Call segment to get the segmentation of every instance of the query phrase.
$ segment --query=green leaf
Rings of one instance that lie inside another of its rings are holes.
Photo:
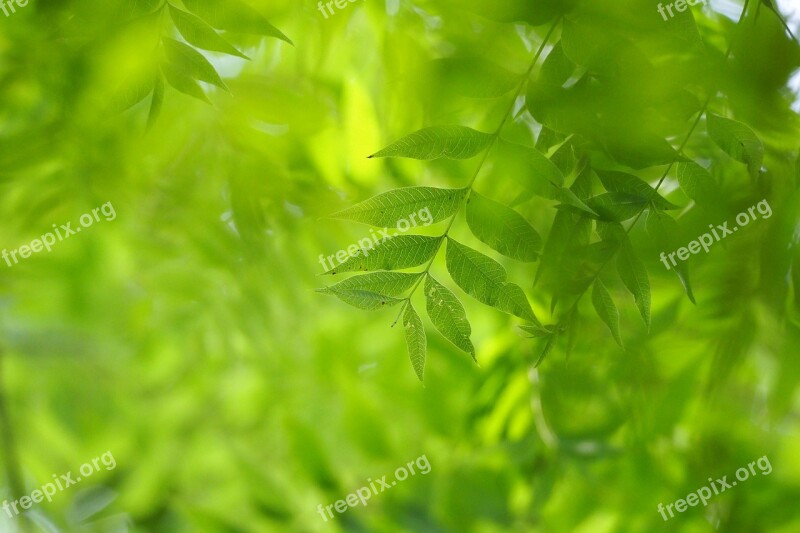
[[[710,173],[705,168],[694,162],[686,162],[677,164],[676,171],[677,179],[682,189],[688,197],[702,205],[712,205],[718,202],[720,197],[721,192],[719,188]]]
[[[619,312],[610,295],[600,279],[599,278],[594,281],[592,296],[592,302],[595,310],[599,316],[608,327],[617,343],[622,347],[623,345],[620,333],[619,324]]]
[[[401,296],[418,281],[422,273],[378,272],[354,276],[344,280],[332,286],[322,289],[318,289],[321,293],[327,290],[346,291],[353,291],[357,290],[373,292],[390,296]]]
[[[520,261],[531,262],[536,260],[542,244],[541,238],[534,228],[517,212],[504,205],[472,192],[468,201],[466,212],[466,220],[474,235],[483,242],[498,252],[506,256]]]
[[[580,200],[573,191],[567,188],[561,187],[553,190],[552,193],[551,199],[559,201],[565,206],[574,207],[577,211],[582,212],[590,216],[595,218],[600,215],[587,205],[584,201]]]
[[[515,143],[511,143],[500,140],[498,157],[509,157],[518,158],[525,163],[527,171],[523,179],[518,180],[524,186],[534,191],[541,189],[541,184],[550,184],[561,187],[564,183],[564,176],[560,169],[542,153],[537,149]]]
[[[403,316],[403,323],[409,356],[415,372],[419,380],[423,382],[424,376],[424,369],[426,357],[426,348],[427,342],[423,324],[419,316],[409,301]]]
[[[187,42],[204,50],[216,51],[240,57],[246,59],[250,59],[226,41],[210,26],[201,19],[194,15],[176,8],[170,4],[169,9],[171,17],[181,35],[185,38]]]
[[[764,147],[754,132],[746,125],[737,121],[721,117],[712,113],[708,113],[708,131],[711,138],[720,148],[734,159],[747,165],[751,177],[756,178],[761,168],[764,154]]]
[[[432,65],[438,77],[439,86],[467,97],[474,98],[494,98],[502,96],[511,91],[519,82],[522,76],[511,72],[485,59],[474,57],[455,57],[435,60]]]
[[[176,71],[180,71],[184,75],[194,79],[210,83],[228,91],[228,87],[224,83],[215,69],[207,59],[193,48],[185,44],[169,38],[163,38],[162,40],[168,60],[172,63]]]
[[[556,325],[548,325],[544,326],[534,325],[519,325],[518,327],[532,336],[528,338],[542,338],[550,336],[555,333],[556,329]]]
[[[275,37],[288,43],[293,44],[289,38],[265,19],[258,11],[246,4],[237,0],[183,0],[184,5],[193,13],[205,20],[214,27],[218,29],[241,33],[254,34]]]
[[[673,209],[679,208],[665,199],[651,186],[636,176],[622,172],[601,170],[597,170],[596,172],[607,191],[611,192],[624,193],[644,198],[652,202],[655,207],[662,210]]]
[[[404,157],[423,160],[428,160],[441,158],[454,159],[467,159],[476,155],[489,146],[494,136],[467,127],[459,126],[437,126],[422,129],[402,138],[369,157]]]
[[[175,66],[169,63],[161,64],[161,69],[167,81],[172,87],[181,92],[210,104],[211,103],[197,81],[184,74],[175,68]]]
[[[147,130],[151,129],[155,123],[160,113],[163,102],[165,86],[164,85],[164,79],[162,74],[158,73],[156,77],[147,123]]]
[[[505,312],[535,323],[539,323],[533,312],[526,296],[520,287],[512,283],[506,282],[507,276],[505,269],[499,263],[477,251],[463,245],[448,237],[447,242],[446,260],[447,268],[453,280],[466,293],[481,302]]]
[[[155,71],[148,69],[148,72],[138,76],[133,76],[127,80],[123,85],[113,96],[110,106],[110,111],[114,113],[120,113],[129,109],[143,100],[153,92],[156,79]]]
[[[551,352],[554,347],[559,335],[558,332],[555,332],[547,338],[545,345],[540,355],[534,364],[534,368],[538,368],[541,363],[543,362],[547,355]]]
[[[634,297],[641,314],[648,328],[650,327],[650,315],[651,299],[649,279],[646,268],[639,258],[635,254],[630,242],[626,240],[623,243],[617,256],[617,266],[618,272],[624,284]]]
[[[364,290],[352,289],[338,289],[334,287],[317,289],[317,292],[334,295],[344,302],[348,304],[363,310],[377,310],[400,303],[405,300],[395,298],[374,292]]]
[[[585,217],[578,217],[565,210],[559,210],[556,214],[542,252],[540,264],[535,277],[535,284],[543,279],[546,286],[556,285],[560,281],[564,263],[570,260],[569,251],[571,247],[577,246],[588,243],[591,230],[591,220]]]
[[[560,39],[552,49],[543,63],[540,72],[538,82],[550,84],[550,85],[561,86],[570,78],[575,70],[576,66],[564,53]]]
[[[431,224],[447,219],[456,212],[468,189],[445,189],[429,187],[407,187],[386,192],[359,203],[351,207],[331,215],[330,218],[347,219],[379,227],[397,227],[399,221],[406,220],[414,226],[422,223]],[[424,220],[416,221],[416,216],[420,213],[428,213]]]
[[[468,353],[476,360],[474,347],[470,339],[471,327],[467,319],[464,308],[459,300],[450,290],[428,275],[425,282],[426,305],[428,314],[435,328],[447,339],[460,349]]]
[[[648,215],[646,226],[648,232],[658,248],[664,255],[674,251],[683,246],[683,242],[679,241],[682,233],[677,222],[668,215],[660,213],[653,209]],[[669,261],[665,255],[663,261],[668,270],[674,270],[684,288],[686,294],[692,303],[696,304],[690,280],[688,262],[684,261],[677,261],[675,266],[671,266]]]
[[[599,214],[601,219],[619,222],[630,219],[637,215],[647,206],[648,200],[644,197],[633,195],[628,193],[613,192],[602,194],[591,198],[586,201],[588,206]]]
[[[440,244],[442,237],[430,237],[414,235],[402,235],[385,239],[372,249],[363,249],[326,273],[334,275],[339,273],[357,271],[396,270],[418,266],[432,259]]]

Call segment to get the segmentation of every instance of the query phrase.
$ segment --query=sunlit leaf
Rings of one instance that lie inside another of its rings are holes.
[[[403,301],[403,300],[374,292],[356,289],[341,289],[333,287],[317,289],[317,292],[334,295],[344,302],[348,304],[363,310],[377,310],[394,305]]]
[[[415,372],[419,380],[423,382],[426,356],[427,341],[422,321],[410,302],[407,303],[403,318],[403,323],[409,356]]]
[[[453,280],[465,292],[479,301],[485,304],[534,323],[538,323],[526,296],[520,287],[512,283],[506,282],[507,276],[505,269],[499,263],[477,251],[463,245],[448,237],[447,243],[446,260],[447,268]]]
[[[250,59],[235,48],[218,34],[215,30],[201,19],[199,17],[176,8],[170,4],[169,9],[170,15],[178,30],[187,42],[202,49],[212,51],[217,51],[247,59]]]
[[[423,160],[428,160],[441,158],[454,159],[467,159],[476,155],[489,146],[492,139],[492,135],[461,126],[437,126],[423,129],[404,137],[368,157],[404,157]]]
[[[463,305],[451,291],[435,280],[432,276],[428,275],[425,282],[426,308],[432,323],[441,334],[456,346],[469,354],[475,359],[475,349],[470,339],[471,327],[467,319]]]
[[[210,83],[226,90],[229,90],[220,77],[216,70],[207,59],[193,48],[185,44],[169,38],[165,38],[162,40],[167,57],[177,71],[179,71],[186,76],[194,79]]]
[[[338,291],[367,291],[390,296],[400,296],[412,287],[419,279],[423,275],[419,273],[383,272],[375,272],[373,273],[353,276],[327,288],[328,289]],[[323,291],[326,289],[319,289]]]
[[[404,269],[418,266],[432,259],[438,248],[441,241],[440,237],[430,237],[414,235],[400,235],[383,240],[371,249],[362,249],[339,265],[325,273],[334,274],[356,271],[392,270]]]
[[[623,346],[619,327],[619,312],[611,296],[599,278],[594,281],[592,292],[592,301],[594,308],[598,315],[608,327],[617,343],[622,347]]]
[[[461,203],[468,189],[445,189],[429,187],[408,187],[385,192],[332,215],[329,217],[356,221],[379,227],[397,227],[399,222],[406,221],[409,227],[426,224],[430,224],[444,220],[453,215]]]
[[[466,212],[466,220],[473,234],[490,247],[502,254],[516,260],[529,262],[537,260],[542,243],[541,238],[534,228],[517,212],[506,206],[473,192],[468,201]]]
[[[291,40],[269,22],[257,11],[248,5],[238,0],[183,0],[184,5],[194,14],[208,22],[212,26],[218,29],[242,33],[248,33],[275,37],[288,43],[293,44]]]
[[[205,93],[196,80],[186,75],[181,71],[176,69],[174,65],[167,63],[160,66],[166,80],[170,86],[183,93],[208,103],[210,103]]]

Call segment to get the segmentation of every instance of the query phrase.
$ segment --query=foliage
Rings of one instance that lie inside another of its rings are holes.
[[[27,493],[110,449],[118,464],[35,506],[22,522],[0,513],[0,530],[85,531],[601,531],[795,531],[798,416],[798,215],[800,211],[796,73],[800,63],[794,22],[785,3],[740,0],[692,6],[664,22],[652,0],[431,0],[355,2],[325,19],[313,2],[249,0],[71,0],[33,3],[0,20],[0,175],[3,249],[13,250],[111,200],[118,214],[10,267],[0,258],[0,431],[0,501]],[[756,477],[664,523],[657,509],[766,454],[775,472]],[[424,454],[433,468],[325,522],[316,511]],[[766,199],[773,213],[667,270],[659,259]],[[427,208],[432,222],[406,227],[408,216]]]

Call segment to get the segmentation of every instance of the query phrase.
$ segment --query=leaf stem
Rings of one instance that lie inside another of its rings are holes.
[[[405,299],[398,315],[392,325],[394,327],[422,281],[429,273],[430,269],[438,254],[442,245],[448,237],[451,228],[463,205],[468,202],[474,184],[503,128],[513,113],[515,105],[529,79],[530,75],[541,56],[546,45],[561,19],[560,14],[553,22],[534,56],[530,65],[521,79],[508,108],[496,130],[491,134],[491,138],[476,169],[466,187],[467,192],[454,213],[450,218],[447,226],[430,261],[422,272],[420,278],[412,288],[410,293]]]

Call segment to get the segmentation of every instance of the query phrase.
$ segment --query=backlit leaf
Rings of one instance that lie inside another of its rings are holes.
[[[397,270],[418,266],[432,259],[438,248],[441,241],[441,237],[430,237],[414,235],[399,235],[382,241],[372,249],[362,249],[339,265],[325,273],[334,274],[356,271]]]
[[[470,339],[471,327],[467,319],[463,305],[450,290],[428,275],[425,282],[426,308],[432,323],[441,334],[460,349],[468,353],[475,359],[475,349]]]
[[[187,76],[194,79],[210,83],[226,90],[229,90],[220,77],[216,70],[207,59],[193,48],[181,42],[168,38],[162,40],[167,57],[169,60],[178,71]]]
[[[541,238],[534,228],[518,213],[509,207],[472,192],[468,201],[466,212],[466,220],[474,235],[493,249],[506,256],[516,260],[529,262],[537,260],[542,243]]]
[[[401,296],[417,282],[422,274],[418,273],[382,272],[376,272],[372,273],[353,276],[327,288],[327,289],[339,291],[356,291],[356,290],[373,292],[390,296]],[[326,289],[320,289],[322,292]]]
[[[204,50],[217,51],[247,59],[249,58],[239,51],[224,39],[210,26],[201,19],[199,17],[176,8],[170,4],[169,7],[170,15],[178,30],[187,42]]]
[[[423,382],[426,356],[426,350],[427,342],[423,324],[419,316],[409,301],[403,315],[403,323],[408,351],[411,362],[415,372],[419,380]]]
[[[348,304],[363,310],[377,310],[394,305],[404,300],[391,297],[374,292],[355,289],[339,289],[332,287],[318,289],[317,292],[334,295],[344,302]]]
[[[438,222],[447,219],[455,213],[467,192],[467,189],[445,189],[429,187],[408,187],[385,192],[332,215],[329,217],[352,220],[379,227],[397,227],[399,222],[406,220],[410,227]]]
[[[499,263],[477,251],[463,245],[448,237],[446,259],[447,268],[452,278],[459,287],[472,297],[485,304],[534,323],[538,323],[526,296],[520,287],[512,283],[506,282],[507,276],[505,269]]]
[[[288,43],[293,44],[291,40],[269,22],[257,11],[248,5],[238,0],[182,0],[187,9],[210,24],[215,28],[234,32],[255,34],[275,37]]]
[[[756,178],[760,170],[764,154],[763,145],[751,128],[740,122],[722,117],[708,112],[707,117],[708,132],[712,140],[724,151],[734,159],[747,165],[751,177]]]
[[[629,241],[625,240],[622,245],[617,256],[617,268],[620,276],[624,284],[634,297],[641,314],[648,328],[650,327],[651,302],[650,285],[646,267],[636,255]]]
[[[608,327],[617,343],[622,347],[623,346],[619,328],[619,312],[610,295],[600,279],[597,278],[594,283],[592,293],[592,301],[594,308],[598,315]]]
[[[461,126],[436,126],[422,129],[404,137],[369,157],[403,157],[424,160],[429,160],[441,158],[454,159],[467,159],[476,155],[489,146],[492,139],[492,135]]]

